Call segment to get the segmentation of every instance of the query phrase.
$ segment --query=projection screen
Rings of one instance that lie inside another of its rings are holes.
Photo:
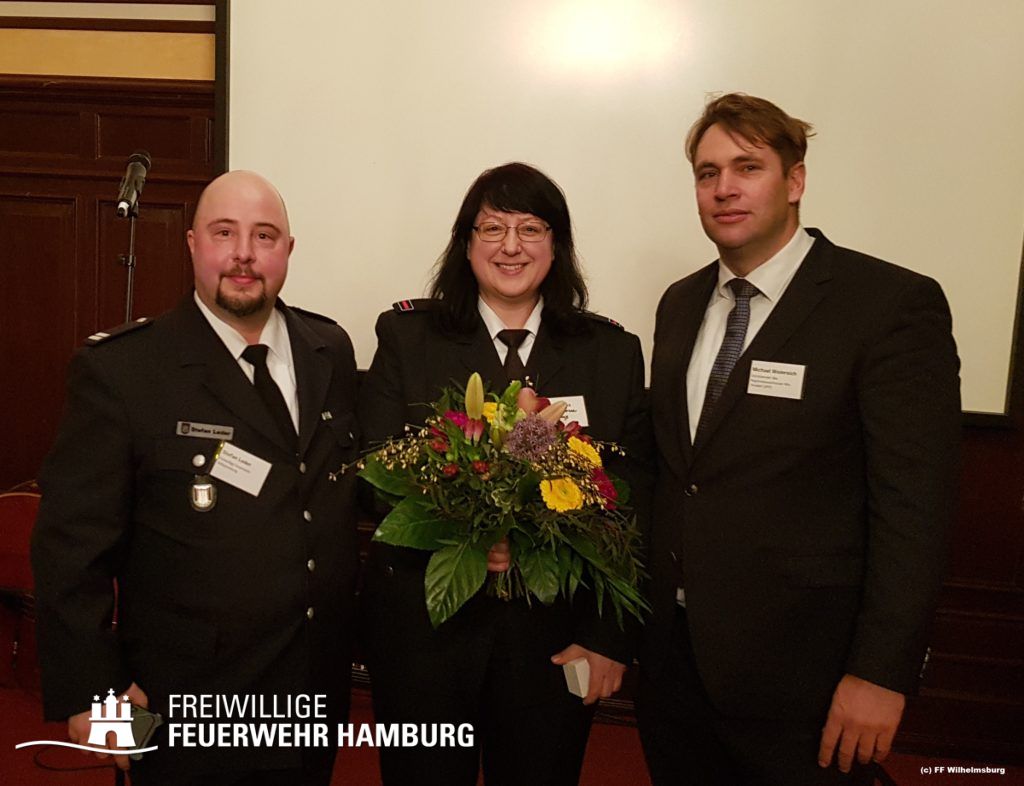
[[[803,225],[821,228],[832,240],[936,277],[950,299],[961,354],[964,410],[998,414],[1006,412],[1024,231],[1024,4],[1017,0],[941,4],[928,0],[774,0],[528,0],[491,6],[465,0],[379,3],[249,0],[228,4],[228,166],[258,170],[278,185],[288,202],[296,244],[284,299],[330,315],[349,329],[364,369],[374,353],[374,317],[396,300],[422,295],[464,192],[482,169],[515,159],[535,164],[557,181],[567,194],[595,311],[611,316],[640,336],[649,359],[656,302],[667,285],[715,258],[696,217],[692,179],[681,141],[710,93],[742,91],[768,98],[816,127],[807,158],[808,182],[802,205]]]

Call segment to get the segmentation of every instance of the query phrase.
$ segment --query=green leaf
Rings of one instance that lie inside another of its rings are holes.
[[[624,506],[628,505],[631,493],[629,484],[624,480],[616,476],[607,473],[616,491],[618,504]]]
[[[571,600],[582,580],[584,569],[584,565],[583,561],[578,554],[573,553],[571,559],[570,568],[567,585],[567,597]]]
[[[424,550],[436,550],[441,548],[443,540],[452,538],[456,534],[457,522],[440,518],[430,509],[430,501],[424,497],[408,497],[400,502],[383,520],[374,534],[373,539],[378,542]]]
[[[516,486],[516,493],[519,504],[524,505],[529,502],[531,498],[535,497],[538,493],[541,476],[533,470],[528,470],[518,482]]]
[[[364,467],[358,472],[358,476],[364,479],[377,488],[391,495],[402,497],[417,493],[419,489],[403,470],[388,470],[373,453],[366,458]]]
[[[428,614],[435,629],[457,612],[483,585],[487,572],[487,551],[464,542],[440,549],[432,555],[427,567],[424,582]]]
[[[557,554],[547,549],[533,549],[524,552],[519,556],[518,563],[528,589],[545,605],[550,605],[558,595],[559,585],[559,575]]]

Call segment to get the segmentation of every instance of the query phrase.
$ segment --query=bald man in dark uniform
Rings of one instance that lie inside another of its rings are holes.
[[[93,336],[72,360],[67,407],[59,436],[40,477],[43,496],[33,547],[45,712],[49,720],[68,719],[71,741],[88,741],[90,699],[111,689],[164,716],[165,725],[149,743],[159,747],[132,765],[133,782],[141,784],[328,783],[336,749],[333,738],[323,747],[172,748],[162,731],[183,717],[169,698],[172,694],[278,697],[323,695],[322,723],[346,717],[357,554],[353,478],[330,474],[357,456],[355,363],[349,336],[332,320],[285,306],[279,299],[293,245],[285,204],[273,185],[251,172],[231,172],[212,182],[202,194],[189,237],[196,288],[170,313]],[[243,715],[232,722],[262,721]]]

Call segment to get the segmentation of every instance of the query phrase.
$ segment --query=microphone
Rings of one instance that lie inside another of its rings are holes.
[[[137,207],[138,199],[144,188],[146,176],[151,165],[151,161],[149,153],[145,151],[136,151],[129,158],[125,175],[121,182],[117,198],[116,212],[118,217],[124,218],[130,215],[137,215]]]

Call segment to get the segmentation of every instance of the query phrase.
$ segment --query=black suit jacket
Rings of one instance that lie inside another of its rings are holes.
[[[650,461],[653,451],[644,381],[644,365],[639,340],[616,324],[597,317],[587,320],[589,329],[577,336],[554,335],[543,321],[526,368],[540,396],[584,395],[589,424],[585,432],[597,439],[617,442],[628,451],[628,461],[609,460],[609,469],[631,482],[639,515],[643,517],[651,483]],[[416,309],[408,312],[392,311],[381,314],[376,326],[378,349],[360,391],[359,417],[366,446],[372,447],[387,437],[401,432],[405,424],[421,424],[432,411],[428,404],[438,399],[444,386],[463,385],[474,370],[480,373],[488,389],[501,391],[507,383],[497,352],[481,320],[472,334],[449,334],[439,328],[431,301],[414,301]],[[626,663],[633,659],[633,634],[620,630],[609,608],[602,617],[582,591],[570,614],[560,603],[547,610],[535,604],[524,624],[546,659],[572,642]],[[401,548],[376,549],[370,560],[367,591],[370,603],[377,595],[374,584],[394,583],[394,569],[400,564],[409,566],[407,587],[401,605],[415,612],[403,636],[415,637],[410,627],[429,637],[422,582],[427,555]],[[474,617],[472,604],[437,631],[443,637],[446,627],[482,626],[486,610]],[[379,641],[381,649],[400,643]]]
[[[353,349],[346,333],[332,321],[280,306],[287,320],[298,390],[301,446],[297,456],[283,441],[257,392],[189,296],[174,310],[146,326],[76,353],[71,365],[68,402],[59,435],[41,473],[42,502],[32,548],[46,717],[59,720],[89,708],[92,695],[125,689],[133,680],[148,694],[151,708],[167,717],[167,694],[328,693],[336,718],[347,712],[350,637],[358,559],[354,524],[354,478],[331,481],[327,474],[354,459],[359,446],[354,417],[356,382]],[[176,434],[178,421],[233,427],[231,443],[273,464],[258,497],[216,480],[217,503],[209,512],[197,512],[190,505],[190,488],[198,472],[192,459],[199,455],[208,470],[217,440]],[[149,755],[170,767],[227,769],[295,766],[301,751],[252,748]],[[119,589],[117,630],[111,630],[114,578]]]
[[[717,279],[717,262],[670,286],[659,304],[652,369],[652,405],[660,468],[652,538],[652,618],[646,630],[645,664],[657,674],[667,648],[677,586],[683,585],[697,666],[711,698],[725,713],[743,716],[822,718],[838,681],[845,672],[905,693],[914,689],[925,650],[926,631],[939,587],[953,505],[960,427],[958,364],[947,303],[935,280],[837,246],[813,229],[816,241],[777,306],[735,366],[706,432],[691,446],[685,375],[699,327]],[[804,394],[799,401],[746,393],[752,359],[805,365]]]

